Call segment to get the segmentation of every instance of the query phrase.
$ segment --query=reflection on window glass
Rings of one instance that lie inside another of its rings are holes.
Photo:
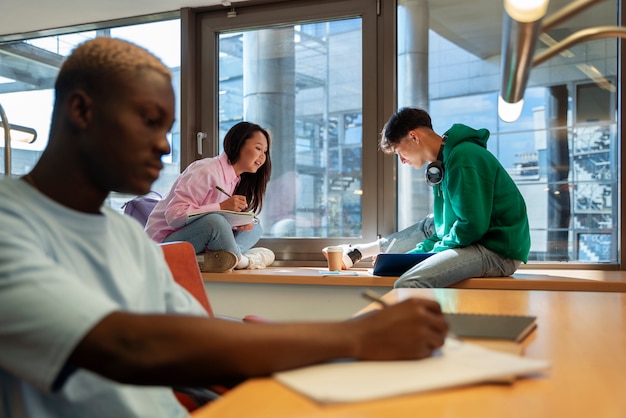
[[[269,130],[272,136],[271,150],[273,171],[261,217],[266,237],[361,237],[362,121],[362,47],[361,18],[283,26],[266,29],[219,34],[219,103],[220,143],[228,129],[242,119],[257,123]]]
[[[4,54],[0,52],[0,101],[11,123],[34,128],[37,132],[37,140],[31,144],[16,142],[12,143],[11,176],[22,176],[34,167],[47,143],[51,116],[54,102],[53,92],[54,82],[64,59],[79,43],[98,36],[106,36],[122,38],[140,45],[157,55],[172,71],[177,103],[176,121],[181,120],[178,114],[180,83],[180,19],[171,20],[54,36],[14,42],[6,49],[18,48],[29,53],[15,54]],[[176,122],[168,138],[172,147],[172,154],[163,158],[165,166],[153,189],[164,195],[180,172],[180,155],[179,126]],[[121,205],[132,197],[112,193],[107,202],[112,207],[121,211]]]
[[[613,112],[605,112],[601,115],[599,109],[606,109],[611,106],[610,95],[597,92],[596,97],[604,97],[608,103],[598,103],[590,110],[591,105],[587,102],[583,111],[592,114],[591,118],[580,115],[580,109],[572,109],[570,100],[559,101],[567,106],[560,111],[564,115],[561,121],[554,115],[558,109],[551,99],[554,94],[571,94],[568,89],[532,88],[527,96],[535,99],[532,106],[528,106],[516,126],[518,131],[498,120],[495,112],[490,113],[496,128],[490,128],[489,150],[496,155],[518,186],[526,201],[531,229],[531,261],[544,261],[617,262],[617,225],[613,220],[618,218],[617,203],[618,184],[616,178],[617,156],[615,148],[616,138],[616,126]],[[431,103],[432,115],[443,115],[448,128],[452,122],[451,117],[463,123],[473,123],[484,118],[481,109],[475,109],[476,117],[466,111],[462,116],[448,114],[447,109],[459,107],[460,102],[465,102],[465,109],[471,109],[471,103],[481,102],[481,97],[467,96],[460,98],[438,100]],[[572,112],[578,110],[577,123],[572,123]],[[546,119],[555,121],[551,126],[547,125]],[[586,93],[590,86],[586,85],[582,90]],[[492,104],[497,99],[494,93]],[[503,124],[508,129],[500,129]]]
[[[619,235],[617,221],[619,196],[616,109],[616,90],[613,74],[617,73],[615,39],[609,39],[590,42],[572,48],[567,58],[560,58],[538,70],[531,71],[531,80],[524,96],[525,103],[521,117],[514,123],[504,123],[497,116],[497,100],[499,89],[499,68],[491,64],[489,59],[482,59],[431,30],[429,37],[429,74],[436,74],[430,79],[428,105],[435,131],[441,135],[455,123],[463,123],[476,128],[487,128],[491,132],[488,148],[500,161],[517,184],[526,201],[531,231],[530,262],[562,262],[617,263]],[[412,192],[416,199],[423,194],[423,190],[416,186]],[[596,66],[604,70],[603,77],[589,78],[589,74],[600,74]],[[464,73],[454,70],[461,64],[468,70]],[[407,209],[400,205],[400,218]],[[412,29],[399,27],[400,33]],[[597,71],[589,71],[592,64]],[[458,65],[452,68],[450,61]]]

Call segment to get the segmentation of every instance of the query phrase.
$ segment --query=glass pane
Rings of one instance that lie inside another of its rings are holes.
[[[37,132],[37,140],[29,144],[12,140],[11,153],[11,175],[16,177],[26,174],[34,167],[47,143],[54,99],[53,85],[64,58],[80,43],[98,36],[108,36],[122,38],[142,46],[157,55],[172,71],[177,103],[176,121],[180,120],[179,114],[180,86],[180,19],[170,20],[47,37],[10,43],[0,51],[0,101],[10,123],[34,128]],[[173,127],[169,140],[172,146],[172,153],[164,158],[165,166],[153,189],[164,195],[180,172],[180,136],[178,122]],[[106,203],[120,211],[122,205],[133,196],[112,193]],[[11,49],[17,49],[27,53],[20,55],[11,53]],[[0,168],[5,172],[4,157],[0,162]],[[0,142],[0,148],[4,154],[4,138]]]
[[[480,27],[481,19],[501,19],[501,16],[477,15],[473,24],[464,14],[462,26],[451,20],[442,29],[440,16],[445,11],[431,2],[430,7],[430,23],[439,22],[437,28],[421,28],[405,23],[416,21],[405,18],[399,20],[398,33],[413,40],[427,38],[428,64],[417,64],[414,71],[408,71],[399,82],[409,86],[427,86],[425,90],[415,90],[412,95],[421,94],[432,117],[434,130],[441,135],[455,123],[461,123],[477,128],[488,128],[491,133],[488,148],[499,160],[515,181],[526,200],[531,231],[530,262],[559,262],[618,263],[619,177],[616,81],[618,55],[617,40],[612,38],[590,41],[575,45],[531,71],[522,116],[511,124],[500,120],[497,113],[497,101],[501,80],[499,64],[500,44],[483,42],[486,38],[464,28]],[[399,170],[399,180],[411,185],[412,206],[399,204],[399,220],[410,219],[400,227],[408,226],[433,207],[431,202],[427,205],[423,196],[430,196],[431,192],[424,184],[423,175],[412,170]],[[549,35],[558,41],[564,38],[565,32],[588,26],[615,25],[616,3],[604,2],[593,7],[593,20],[588,13],[560,25],[563,29],[551,31]],[[551,40],[543,34],[538,41],[538,50],[545,49]],[[399,7],[399,16],[415,13],[407,1],[407,7]],[[446,16],[455,15],[453,10],[445,9]],[[399,59],[407,52],[400,48]]]
[[[361,237],[362,122],[362,27],[360,18],[348,19],[280,26],[264,29],[224,33],[219,35],[219,108],[220,144],[227,130],[241,119],[257,123],[269,130],[272,137],[271,154],[273,170],[261,216],[266,237]]]

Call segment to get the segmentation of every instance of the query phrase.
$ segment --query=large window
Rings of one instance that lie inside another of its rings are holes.
[[[610,38],[580,43],[531,71],[522,118],[513,123],[503,123],[497,116],[497,97],[500,86],[500,63],[502,0],[492,0],[478,6],[470,2],[430,2],[415,0],[382,1],[370,0],[307,0],[268,2],[235,3],[235,7],[190,12],[195,19],[191,29],[184,27],[183,51],[190,52],[181,69],[181,22],[169,15],[140,24],[109,22],[92,31],[62,30],[55,36],[0,43],[0,101],[11,123],[36,128],[39,137],[33,144],[13,143],[11,175],[20,176],[32,169],[46,144],[52,108],[52,85],[63,59],[77,43],[95,36],[113,36],[128,39],[151,50],[173,70],[177,101],[177,122],[170,137],[173,151],[154,189],[164,195],[180,171],[195,158],[217,156],[225,131],[239,120],[247,119],[267,127],[273,136],[272,153],[274,170],[261,220],[265,230],[262,244],[275,250],[280,260],[322,261],[319,249],[328,244],[367,241],[413,224],[431,211],[431,192],[420,171],[398,164],[395,158],[377,151],[378,133],[391,113],[399,106],[412,105],[429,109],[437,132],[444,133],[454,122],[491,130],[489,149],[512,175],[527,201],[531,230],[531,259],[533,263],[573,262],[616,265],[621,260],[619,226],[621,197],[619,63],[618,40]],[[601,2],[541,37],[538,49],[588,26],[616,25],[622,2]],[[112,195],[108,203],[118,209],[130,196]],[[197,147],[195,132],[208,133],[203,147]],[[563,2],[551,2],[549,15]],[[181,71],[193,61],[194,71]]]
[[[221,150],[224,135],[231,126],[242,120],[254,122],[268,129],[272,136],[271,152],[273,171],[260,219],[264,229],[264,245],[271,247],[283,259],[321,259],[320,248],[333,240],[343,242],[373,239],[377,234],[376,203],[379,195],[375,180],[377,171],[377,70],[376,31],[376,2],[371,0],[325,1],[323,7],[315,1],[300,1],[279,9],[264,6],[235,9],[236,17],[228,17],[221,11],[199,15],[202,64],[199,72],[202,76],[201,130],[207,132],[211,144],[202,156],[212,156]]]
[[[410,87],[408,93],[399,89],[399,105],[419,105],[430,110],[435,131],[442,134],[454,123],[463,123],[476,128],[488,128],[491,133],[488,148],[500,161],[516,182],[527,203],[531,232],[531,263],[548,262],[619,263],[619,178],[617,104],[618,44],[615,38],[595,40],[577,45],[532,70],[522,115],[515,123],[505,123],[498,118],[497,101],[500,85],[500,32],[485,24],[502,20],[501,2],[494,0],[494,8],[481,10],[479,14],[469,16],[461,12],[467,3],[442,7],[436,2],[430,2],[426,10],[411,0],[399,1],[398,15],[399,61],[398,84]],[[412,169],[399,169],[401,190],[408,195],[399,206],[400,227],[406,227],[431,210],[431,192],[421,176]],[[616,25],[617,3],[602,2],[582,15],[541,36],[537,47],[538,51],[580,29],[591,26]],[[412,61],[408,58],[415,52],[408,45],[421,45],[424,59]],[[463,22],[456,21],[449,16],[460,16]],[[425,21],[420,18],[425,14],[431,17]],[[414,97],[420,97],[420,103],[415,103]]]
[[[180,48],[180,19],[172,19],[148,23],[114,26],[114,22],[97,30],[69,33],[71,29],[65,34],[5,43],[0,43],[0,102],[10,123],[33,128],[37,131],[37,139],[32,144],[12,140],[10,164],[10,175],[18,177],[27,173],[34,167],[47,143],[54,98],[53,93],[54,82],[64,58],[80,43],[97,36],[104,36],[120,38],[133,42],[149,50],[159,57],[172,71],[177,100],[177,111],[176,120],[179,120]],[[165,167],[159,179],[152,187],[161,194],[167,193],[171,184],[180,172],[180,144],[178,123],[175,123],[169,137],[173,152],[164,158]],[[130,196],[113,193],[109,197],[107,204],[119,210],[125,201],[130,200]],[[4,148],[4,138],[1,138],[0,145]],[[3,158],[2,173],[6,172]]]
[[[266,237],[361,237],[362,153],[362,31],[361,18],[348,19],[282,26],[219,35],[219,122],[221,139],[234,123],[246,119],[268,127],[273,135],[272,156],[274,162],[272,178],[268,188],[266,204],[261,214]]]

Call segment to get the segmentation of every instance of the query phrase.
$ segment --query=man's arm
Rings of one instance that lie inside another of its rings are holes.
[[[443,344],[447,330],[447,325],[437,302],[423,299],[411,299],[369,315],[349,321],[318,323],[272,323],[246,324],[216,319],[169,315],[141,315],[119,312],[108,315],[92,329],[78,345],[68,360],[71,365],[93,371],[106,377],[123,383],[172,386],[207,385],[268,374],[279,371],[340,358],[353,358],[363,360],[419,359],[430,356],[432,351]]]

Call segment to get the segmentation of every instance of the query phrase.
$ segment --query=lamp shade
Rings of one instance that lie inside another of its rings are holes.
[[[501,66],[502,80],[498,109],[500,118],[508,122],[516,120],[521,113],[523,105],[523,97],[531,68],[537,39],[541,31],[541,20],[546,13],[548,1],[542,0],[505,0],[504,4],[505,8],[503,23]]]

